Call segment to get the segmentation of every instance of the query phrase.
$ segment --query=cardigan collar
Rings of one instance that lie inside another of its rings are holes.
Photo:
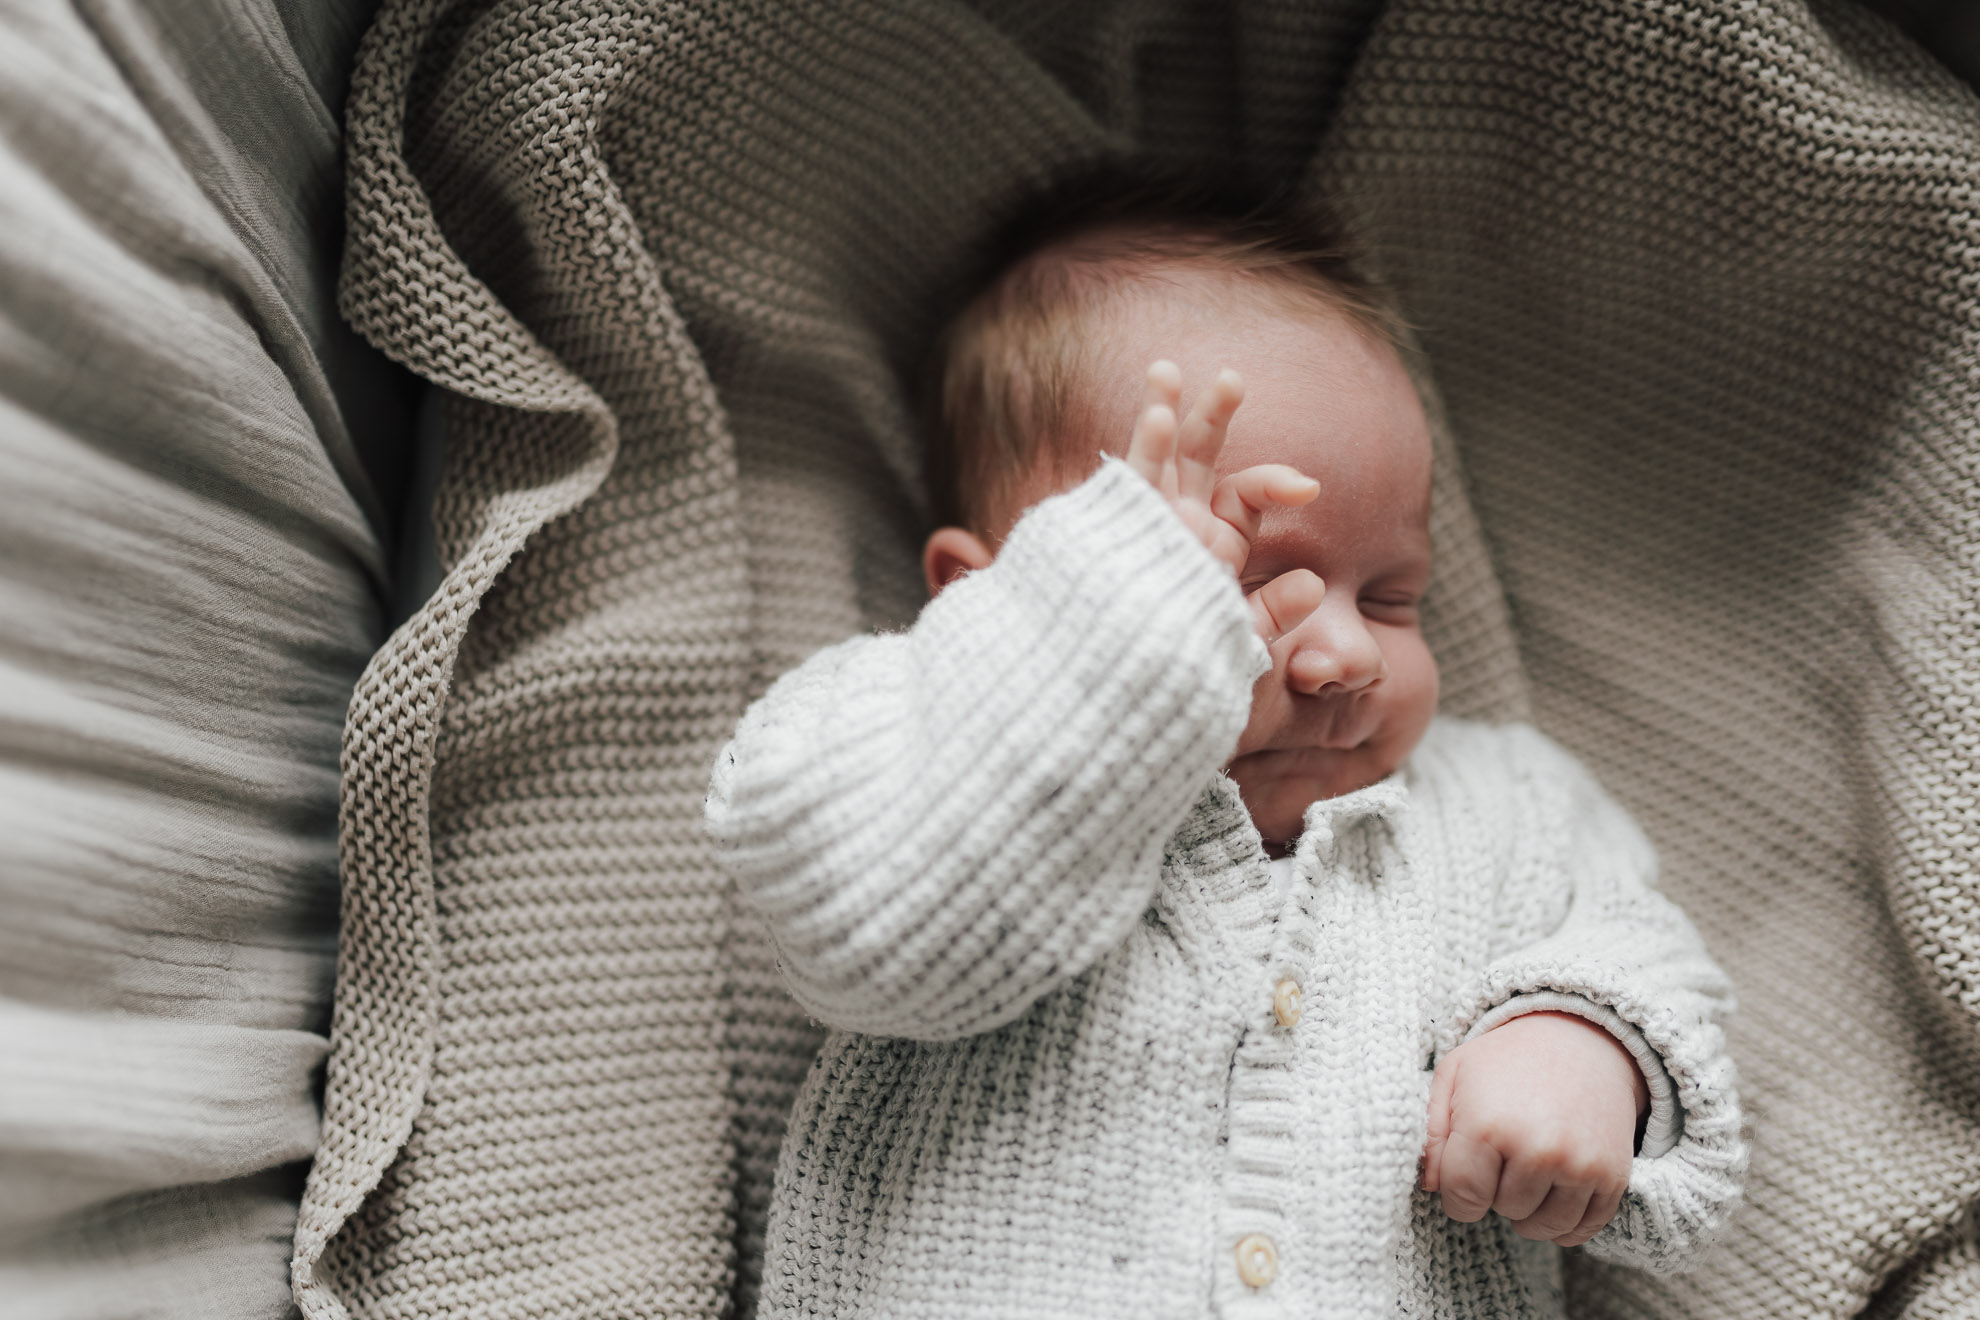
[[[1409,801],[1409,788],[1404,773],[1399,769],[1376,783],[1343,795],[1314,802],[1308,806],[1304,815],[1302,832],[1293,852],[1310,868],[1330,857],[1340,834],[1368,822],[1394,820]]]
[[[1392,821],[1408,803],[1410,794],[1406,773],[1400,769],[1376,783],[1343,795],[1311,803],[1305,811],[1301,835],[1293,853],[1308,854],[1308,862],[1331,853],[1338,834],[1369,821]],[[1234,782],[1221,772],[1208,788],[1182,835],[1184,854],[1212,838],[1220,841],[1220,855],[1232,861],[1254,858],[1261,864],[1265,859],[1264,848]]]

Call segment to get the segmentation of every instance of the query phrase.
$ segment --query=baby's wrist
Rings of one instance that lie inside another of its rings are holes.
[[[1626,1046],[1602,1026],[1574,1013],[1555,1009],[1543,1009],[1510,1018],[1493,1028],[1494,1033],[1526,1023],[1524,1030],[1541,1032],[1583,1042],[1591,1052],[1602,1048],[1605,1057],[1613,1059],[1618,1070],[1616,1076],[1627,1076],[1633,1113],[1639,1123],[1648,1115],[1650,1107],[1650,1087],[1638,1063]]]
[[[1491,1009],[1471,1026],[1466,1039],[1475,1039],[1521,1017],[1541,1013],[1559,1013],[1580,1019],[1606,1033],[1634,1062],[1636,1073],[1647,1085],[1648,1107],[1645,1124],[1640,1131],[1642,1155],[1659,1156],[1674,1147],[1682,1127],[1673,1084],[1659,1054],[1633,1023],[1599,1001],[1571,991],[1534,989],[1515,995]]]

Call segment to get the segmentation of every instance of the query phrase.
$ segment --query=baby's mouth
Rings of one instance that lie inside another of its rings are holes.
[[[1358,702],[1350,702],[1327,712],[1308,712],[1309,716],[1322,713],[1326,718],[1304,720],[1301,727],[1281,729],[1276,737],[1237,759],[1263,758],[1296,761],[1305,758],[1336,761],[1343,756],[1363,749],[1379,732],[1381,722],[1376,712]]]
[[[1323,768],[1337,764],[1345,757],[1362,750],[1369,740],[1366,735],[1352,740],[1334,739],[1260,748],[1234,758],[1233,764],[1243,763],[1265,770],[1274,770],[1284,773],[1295,773],[1308,768]]]

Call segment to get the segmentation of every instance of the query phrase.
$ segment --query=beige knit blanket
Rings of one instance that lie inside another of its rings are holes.
[[[1980,1194],[1980,887],[1975,883],[1980,695],[1980,103],[1892,32],[1844,4],[1762,0],[1308,0],[1008,0],[388,0],[363,52],[351,100],[346,314],[379,346],[454,392],[438,525],[447,581],[373,661],[351,707],[345,756],[343,938],[322,1142],[296,1236],[297,1293],[310,1316],[712,1316],[749,1303],[780,1116],[815,1044],[711,866],[697,822],[710,759],[748,698],[817,645],[912,615],[925,507],[904,393],[937,303],[1008,197],[1054,172],[1130,145],[1170,156],[1238,156],[1346,197],[1407,297],[1465,459],[1442,455],[1436,640],[1456,713],[1532,712],[1637,811],[1743,1000],[1733,1039],[1756,1137],[1749,1206],[1729,1244],[1698,1275],[1660,1280],[1575,1266],[1579,1315],[1752,1317],[1975,1314],[1980,1265],[1967,1212]]]

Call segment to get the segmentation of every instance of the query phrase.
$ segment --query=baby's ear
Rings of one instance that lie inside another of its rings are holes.
[[[964,528],[950,526],[937,529],[925,543],[922,561],[925,579],[931,599],[964,573],[981,569],[989,565],[994,557],[993,553],[978,536]]]

